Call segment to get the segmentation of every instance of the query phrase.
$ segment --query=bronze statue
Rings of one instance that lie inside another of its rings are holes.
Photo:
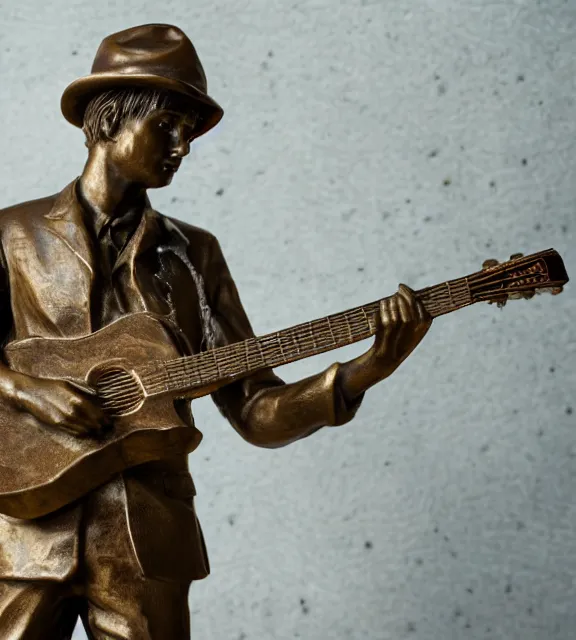
[[[195,485],[187,468],[187,455],[197,447],[202,437],[192,418],[189,399],[210,393],[220,410],[244,439],[260,447],[280,447],[308,436],[324,426],[343,425],[353,418],[367,389],[392,374],[422,340],[434,317],[480,300],[503,302],[512,295],[530,297],[537,288],[560,288],[567,279],[560,257],[552,250],[486,268],[482,272],[415,293],[404,285],[390,298],[259,338],[254,335],[217,239],[207,231],[154,212],[145,192],[168,185],[194,140],[218,124],[224,111],[207,93],[205,75],[193,45],[181,30],[171,25],[142,25],[114,34],[103,40],[89,75],[72,83],[61,98],[64,117],[85,132],[89,158],[81,175],[57,194],[0,211],[1,306],[4,361],[0,366],[0,430],[3,441],[0,468],[0,639],[69,639],[79,616],[91,638],[189,639],[188,589],[191,582],[208,576],[209,565],[202,532],[194,510]],[[375,335],[374,345],[362,356],[295,383],[285,384],[271,368]]]

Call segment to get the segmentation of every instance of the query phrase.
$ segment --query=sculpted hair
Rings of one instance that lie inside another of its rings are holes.
[[[97,95],[89,103],[84,114],[82,129],[86,137],[86,146],[91,147],[100,141],[114,140],[115,136],[125,124],[132,120],[143,118],[155,110],[169,108],[187,113],[198,124],[200,118],[199,114],[190,101],[169,91],[150,89],[134,88],[110,90]]]

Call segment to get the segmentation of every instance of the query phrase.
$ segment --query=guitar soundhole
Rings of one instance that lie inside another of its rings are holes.
[[[119,416],[131,413],[138,409],[141,405],[144,399],[144,395],[141,387],[136,378],[131,373],[120,367],[110,367],[102,371],[94,372],[91,383],[96,390],[101,401],[102,406],[105,412],[112,416]]]

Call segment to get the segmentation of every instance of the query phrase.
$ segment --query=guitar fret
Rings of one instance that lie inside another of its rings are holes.
[[[295,330],[291,332],[294,343],[296,347],[296,354],[299,356],[301,354],[300,347],[297,337],[297,330],[296,332]]]
[[[362,307],[362,311],[364,319],[366,323],[368,331],[371,332],[371,325],[367,314],[364,308],[365,307]]]
[[[252,341],[252,339],[250,339],[245,341],[245,347],[244,351],[246,366],[246,370],[250,370],[249,349],[249,347]]]
[[[261,340],[256,339],[256,344],[258,348],[260,357],[261,357],[261,362],[264,366],[267,364],[262,348]]]
[[[278,332],[275,336],[277,342],[279,347],[282,358],[284,360],[286,359],[282,344],[282,341],[279,333]]]
[[[451,292],[450,281],[446,282],[446,286],[449,298],[450,304],[452,306],[454,306],[454,302],[452,296],[452,290]]]
[[[312,342],[312,345],[314,350],[318,349],[318,346],[316,342],[316,337],[313,328],[312,323],[308,323],[308,329],[310,333]]]
[[[349,339],[352,343],[353,339],[353,335],[351,325],[347,315],[346,316],[345,314],[344,319],[346,325],[346,329],[348,330],[349,338]]]
[[[207,351],[208,354],[209,352],[212,356],[216,370],[218,376],[221,376],[221,372],[219,363],[215,350],[212,349]]]

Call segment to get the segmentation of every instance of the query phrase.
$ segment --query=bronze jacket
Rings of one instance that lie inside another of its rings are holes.
[[[0,329],[5,341],[32,337],[76,337],[91,333],[91,297],[97,289],[95,285],[94,251],[76,194],[75,181],[57,195],[16,205],[0,211],[0,244],[2,263],[0,278]],[[205,334],[201,320],[203,306],[206,302],[214,319],[216,347],[254,336],[216,237],[207,231],[164,216],[148,207],[135,233],[118,258],[112,274],[113,285],[130,298],[130,309],[170,315],[185,336],[189,352],[195,353],[203,348]],[[210,573],[202,532],[194,510],[195,490],[184,453],[180,459],[143,465],[123,472],[125,510],[134,551],[144,575],[166,580],[199,580]],[[239,434],[254,445],[271,446],[299,439],[304,426],[309,431],[327,425],[343,424],[352,418],[359,406],[345,407],[337,383],[338,363],[321,373],[295,383],[286,384],[269,369],[227,386],[211,394],[216,404]],[[0,515],[0,578],[64,580],[72,575],[79,564],[79,536],[83,500],[37,520],[26,521]],[[158,250],[167,239],[185,242],[186,255]],[[199,301],[197,277],[204,288],[205,300]],[[188,411],[190,428],[196,428]]]

